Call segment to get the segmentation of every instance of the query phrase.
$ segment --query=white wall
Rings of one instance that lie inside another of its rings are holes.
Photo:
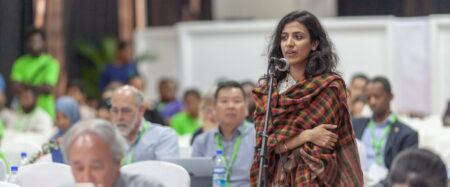
[[[431,59],[432,63],[431,65],[432,75],[431,79],[432,91],[432,112],[438,114],[443,114],[444,110],[447,105],[447,102],[450,98],[450,35],[450,18],[445,16],[433,16],[430,23],[431,31],[431,48],[432,54]]]
[[[282,1],[276,0],[212,0],[212,6],[213,18],[216,20],[222,20],[229,19],[227,20],[246,19],[279,19],[289,12],[300,9],[309,11],[319,17],[337,16],[337,0],[280,0]]]
[[[177,76],[181,71],[178,64],[179,58],[179,48],[177,36],[175,30],[171,27],[159,27],[146,30],[142,30],[135,33],[134,47],[136,56],[140,56],[145,53],[154,55],[155,59],[149,61],[145,61],[138,64],[139,71],[146,80],[147,84],[146,89],[146,97],[155,100],[158,98],[158,93],[157,84],[159,79],[163,77],[173,77],[177,79],[182,77]]]
[[[220,78],[230,78],[239,81],[249,79],[256,81],[265,71],[266,66],[265,55],[270,36],[275,26],[276,20],[268,21],[209,22],[199,22],[181,23],[170,29],[149,28],[136,34],[136,41],[142,43],[140,47],[158,54],[160,57],[153,63],[146,63],[142,70],[148,76],[150,88],[154,88],[155,82],[159,75],[170,75],[179,79],[182,88],[198,87],[203,93]],[[349,80],[351,75],[357,72],[366,72],[369,76],[384,75],[390,79],[394,89],[399,88],[404,89],[400,86],[405,83],[417,85],[407,78],[412,75],[407,66],[398,66],[397,61],[403,59],[399,52],[398,41],[394,39],[394,35],[402,34],[394,31],[394,23],[399,20],[389,17],[355,17],[351,18],[335,18],[321,19],[333,42],[340,58],[339,70],[343,73],[345,80]],[[427,112],[436,114],[441,113],[444,107],[444,103],[450,96],[450,77],[447,73],[450,67],[450,54],[445,52],[450,50],[450,17],[443,18],[439,21],[432,17],[430,24],[423,24],[431,29],[429,39],[431,48],[421,59],[421,66],[428,65],[433,73],[426,72],[420,76],[430,77],[431,83],[426,84],[420,83],[414,90],[402,91],[400,95],[396,95],[394,101],[394,110],[408,108],[420,109],[427,108]],[[401,100],[407,98],[416,98],[417,90],[431,89],[431,94],[419,97],[413,100]],[[407,39],[402,45],[407,48],[409,44]],[[408,107],[402,106],[402,103],[408,103]],[[169,37],[164,37],[167,33],[171,33]],[[407,56],[409,52],[401,51]],[[417,42],[410,44],[417,45]],[[154,98],[155,94],[150,95]]]

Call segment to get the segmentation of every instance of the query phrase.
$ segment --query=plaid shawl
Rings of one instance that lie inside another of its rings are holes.
[[[345,83],[340,76],[333,74],[325,74],[304,80],[293,86],[280,95],[276,90],[272,96],[272,117],[268,127],[267,154],[269,168],[268,169],[269,186],[347,186],[363,186],[363,175],[360,165],[358,152],[349,114],[347,109]],[[338,128],[333,130],[339,137],[334,150],[325,149],[308,142],[288,152],[281,156],[276,154],[274,150],[278,142],[283,142],[307,129],[312,129],[321,124],[337,124]],[[252,92],[257,108],[255,112],[255,127],[258,134],[262,134],[263,129],[268,89],[266,82]],[[258,180],[259,160],[259,152],[255,152],[250,178],[252,186],[256,186]],[[262,137],[256,136],[257,148],[261,147]],[[276,89],[278,81],[274,80]],[[284,167],[283,171],[276,171]]]

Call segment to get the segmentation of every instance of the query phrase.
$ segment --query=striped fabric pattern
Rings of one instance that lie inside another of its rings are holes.
[[[363,176],[359,160],[358,152],[347,106],[347,100],[345,84],[340,76],[333,74],[326,74],[303,80],[290,88],[281,95],[275,91],[272,95],[272,117],[268,127],[268,148],[267,157],[269,166],[268,173],[270,186],[363,186]],[[283,142],[307,129],[312,129],[321,124],[335,124],[339,127],[333,131],[340,137],[333,150],[320,147],[309,142],[281,155],[277,155],[274,150],[278,142]],[[258,134],[262,134],[263,129],[268,90],[266,82],[252,92],[256,102],[257,108],[255,112],[255,127]],[[259,160],[259,152],[255,152],[250,178],[252,186],[256,186],[258,180]],[[261,136],[256,137],[257,148],[261,148]],[[278,81],[274,81],[275,89]]]

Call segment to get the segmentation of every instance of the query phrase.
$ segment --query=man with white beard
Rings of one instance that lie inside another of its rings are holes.
[[[160,160],[161,158],[174,157],[178,157],[179,153],[178,139],[175,131],[168,127],[166,127],[146,121],[143,117],[145,110],[143,93],[131,86],[127,85],[116,89],[112,96],[110,113],[113,123],[128,142],[129,147],[122,161],[122,165],[124,165],[140,161],[149,160]]]

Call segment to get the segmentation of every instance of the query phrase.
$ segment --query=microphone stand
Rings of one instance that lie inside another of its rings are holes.
[[[258,179],[257,187],[261,187],[261,183],[265,183],[264,184],[264,187],[267,187],[268,178],[267,171],[268,167],[266,158],[267,146],[267,131],[269,119],[271,118],[271,109],[273,86],[273,78],[275,74],[275,63],[271,63],[269,62],[268,72],[267,74],[269,79],[268,90],[268,95],[267,105],[266,109],[264,126],[262,134],[262,143],[259,156],[260,158],[259,168]],[[262,178],[264,177],[264,182],[263,182]]]

